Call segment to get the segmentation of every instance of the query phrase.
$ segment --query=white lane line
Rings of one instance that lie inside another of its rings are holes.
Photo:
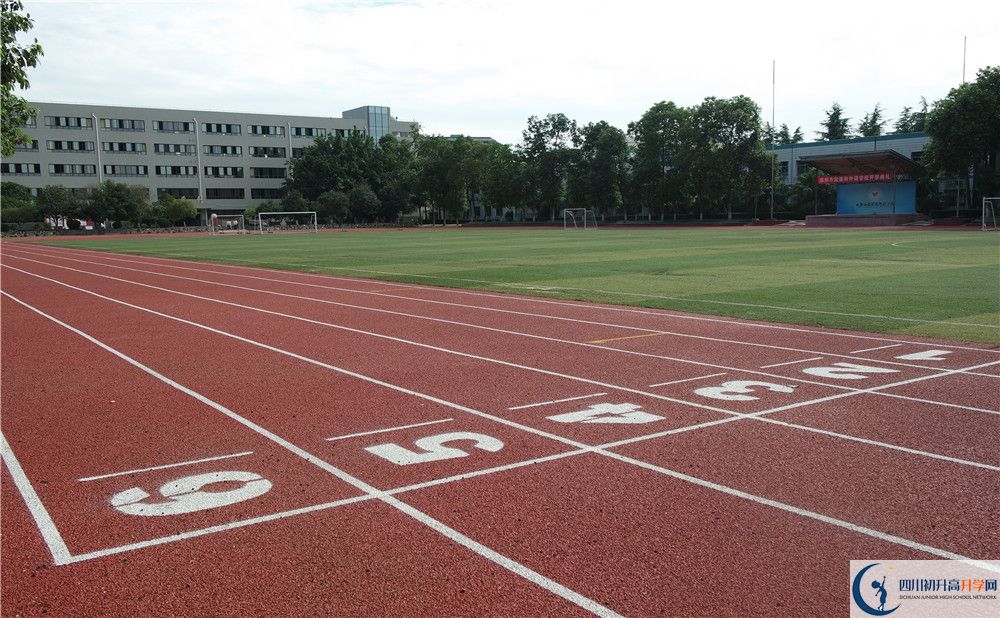
[[[301,282],[185,267],[157,262],[118,259],[98,253],[104,259],[111,261],[138,264],[266,281],[272,283],[296,285],[333,291],[358,294],[440,305],[482,310],[492,312],[619,328],[670,336],[792,352],[819,354],[832,357],[854,359],[851,355],[713,337],[556,316],[404,296]],[[335,301],[229,284],[222,282],[168,274],[163,272],[146,270],[76,259],[59,255],[38,252],[27,254],[136,272],[203,283],[327,304],[339,305],[376,312],[393,313],[411,318],[443,322],[462,326],[568,343],[587,345],[599,349],[634,355],[712,366],[704,363],[614,347],[538,336],[520,332],[494,329],[480,325],[406,313],[395,312],[384,309],[343,303]],[[889,339],[858,336],[839,333],[828,333],[773,325],[745,324],[736,321],[692,316],[678,316],[687,319],[702,319],[733,324],[737,326],[772,326],[779,329],[816,334],[842,336],[883,341]],[[932,369],[925,366],[893,360],[876,360],[880,363],[922,369]],[[987,352],[995,354],[999,351],[935,343],[938,347]],[[308,273],[296,273],[329,279],[343,280],[337,277],[316,275]],[[611,310],[644,313],[648,312],[618,308],[607,308]],[[580,309],[580,305],[565,303],[552,303]],[[498,295],[484,295],[497,298],[512,298]],[[427,286],[411,286],[421,290]],[[246,269],[250,267],[232,266]],[[88,256],[92,253],[82,252]],[[50,264],[55,267],[66,267]]]
[[[665,382],[658,383],[654,384],[650,384],[649,387],[659,387],[663,386],[683,383],[687,382],[700,380],[719,376],[726,375],[727,372],[721,372],[702,376],[684,379]]]
[[[96,476],[86,477],[78,479],[79,482],[84,482],[114,477],[142,473],[170,468],[179,467],[220,460],[245,456],[253,454],[253,451],[247,451],[238,453],[211,457],[175,463],[167,464],[132,470],[110,473]]]
[[[857,350],[850,352],[850,354],[857,354],[879,350],[902,346],[903,344],[898,343],[876,347]]]
[[[0,289],[1,294],[78,335],[150,375],[212,408],[254,432],[347,483],[366,494],[393,507],[465,548],[554,594],[561,597],[598,616],[617,617],[617,613],[555,581],[521,564],[478,542],[432,517],[297,446],[287,440],[207,397],[171,379],[90,335],[42,311]],[[88,554],[94,557],[106,555],[99,551]],[[374,378],[353,374],[360,378],[375,382]],[[346,374],[352,373],[330,366],[334,369]],[[393,387],[397,390],[404,390],[399,387]]]
[[[400,426],[369,431],[350,434],[326,438],[327,441],[334,441],[369,435],[385,433],[405,429],[429,425],[453,421],[453,418],[446,418],[448,419],[443,419]]]
[[[607,395],[607,392],[601,392],[586,395],[578,396],[555,400],[522,405],[518,406],[510,407],[507,409],[512,411],[555,404],[584,399]]]
[[[840,527],[848,530],[924,551],[931,554],[951,559],[968,559],[951,552],[821,514],[688,475],[580,442],[502,418],[453,402],[341,368],[282,349],[208,326],[115,299],[40,275],[25,273],[34,277],[51,281],[61,286],[77,290],[105,300],[212,332],[318,366],[327,368],[335,372],[356,378],[483,418],[491,420],[580,449],[636,465],[701,486],[764,505],[770,506]],[[282,444],[294,452],[315,461],[317,465],[358,486],[363,486],[366,493],[377,493],[376,497],[415,517],[423,514],[399,501],[390,502],[391,496],[361,481],[294,446],[268,431],[239,416],[211,400],[166,378],[160,378],[205,402],[245,425]],[[432,519],[443,529],[453,532],[464,546],[472,548],[466,542],[491,553],[487,557],[513,571],[516,564],[510,566],[502,556]],[[95,342],[100,346],[133,363],[138,363],[125,355],[68,325],[64,326]],[[574,595],[571,601],[582,606],[577,593],[567,589],[566,594]],[[922,377],[904,381],[910,383],[928,378]],[[57,319],[34,309],[38,312],[61,324]],[[850,392],[832,398],[851,396]],[[793,404],[778,409],[789,409],[797,404]],[[597,609],[604,611],[603,606],[597,605]],[[11,297],[7,292],[0,291],[5,296]],[[582,597],[585,602],[594,603],[588,599]],[[984,364],[995,365],[1000,361]],[[569,600],[567,595],[556,592]],[[956,374],[963,370],[952,370]],[[751,415],[740,415],[740,417],[751,417]],[[531,574],[538,575],[525,567]],[[13,299],[27,306],[23,301]],[[760,419],[768,422],[773,419]],[[975,366],[966,369],[979,368]],[[522,575],[531,581],[530,577]]]
[[[797,364],[816,360],[820,360],[824,357],[812,357],[809,358],[791,361],[761,366],[760,369],[765,369]]]
[[[697,335],[544,314],[518,311],[422,298],[418,298],[275,278],[250,275],[240,273],[179,266],[175,262],[192,263],[169,258],[153,258],[161,260],[153,262],[110,257],[123,254],[113,252],[47,247],[43,248],[55,250],[56,254],[33,251],[26,254],[94,264],[94,262],[65,257],[64,253],[102,258],[111,261],[190,271],[206,274],[245,278],[275,283],[391,298],[415,302],[472,309],[625,329],[748,346],[806,353],[820,353],[830,356],[850,358],[849,354],[837,354],[819,350],[812,350]],[[909,341],[866,335],[824,331],[783,325],[745,322],[736,319],[663,312],[618,306],[607,306],[590,303],[577,303],[547,299],[443,288],[425,285],[409,284],[402,287],[486,298],[493,298],[568,307],[574,309],[604,310],[611,312],[645,315],[661,318],[722,323],[736,326],[769,329],[824,336],[876,341],[894,341],[899,345],[908,344],[923,345],[924,342]],[[281,271],[263,268],[213,262],[217,266],[289,276],[299,275],[329,281],[375,281],[312,273]],[[942,343],[934,343],[940,347],[997,354],[998,350]],[[122,267],[103,263],[97,263],[103,266],[170,277],[167,273]],[[892,362],[903,366],[922,367],[906,363]],[[206,283],[226,285],[215,281],[197,280]],[[35,244],[32,249],[43,247]]]
[[[40,533],[52,556],[54,565],[64,565],[70,563],[71,555],[59,531],[44,505],[28,479],[2,431],[0,431],[0,455],[7,467]]]

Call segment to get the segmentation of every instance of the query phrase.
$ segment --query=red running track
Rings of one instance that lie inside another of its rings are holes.
[[[846,611],[850,559],[994,558],[1000,541],[996,504],[1000,491],[1000,350],[991,346],[761,324],[675,313],[6,243],[2,254],[3,376],[2,615],[73,614],[380,614],[827,615]]]

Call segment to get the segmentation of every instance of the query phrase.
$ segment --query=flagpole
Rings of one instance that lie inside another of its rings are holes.
[[[776,130],[775,123],[775,94],[776,72],[776,60],[772,60],[772,112],[771,135],[771,180],[770,203],[770,218],[773,222],[774,216],[774,192],[775,170],[775,158],[776,154],[774,140],[774,134]]]

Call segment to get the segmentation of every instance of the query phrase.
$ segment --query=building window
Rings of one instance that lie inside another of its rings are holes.
[[[810,163],[799,160],[796,166],[797,171],[797,175],[801,175],[809,171],[813,167]]]
[[[75,117],[53,116],[45,116],[45,126],[57,128],[71,128],[75,129],[88,128],[93,128],[92,119],[88,117]]]
[[[258,178],[279,179],[285,178],[286,174],[286,169],[283,167],[250,167],[250,177]]]
[[[242,167],[231,167],[211,166],[207,166],[204,168],[206,177],[222,177],[243,178],[244,174]]]
[[[194,122],[174,121],[153,121],[153,129],[161,132],[184,133],[190,133],[194,131]]]
[[[323,128],[299,127],[292,127],[292,136],[301,137],[318,137],[326,134],[327,130]]]
[[[275,136],[283,136],[285,133],[285,127],[281,126],[253,125],[248,125],[248,134],[254,135]]]
[[[148,176],[148,166],[142,165],[103,165],[104,174],[111,176]]]
[[[251,199],[281,199],[284,195],[284,190],[280,188],[251,188]]]
[[[137,153],[146,153],[146,144],[144,143],[116,142],[102,142],[102,148],[104,152]]]
[[[208,188],[206,191],[206,199],[243,199],[245,192],[243,188]]]
[[[783,162],[779,162],[779,177],[783,178],[787,178],[788,174],[789,162],[785,161],[781,161]]]
[[[50,151],[93,151],[94,147],[94,143],[85,141],[59,141],[47,140],[47,149]]]
[[[29,116],[29,117],[25,119],[25,121],[23,125],[25,127],[33,127],[37,126],[37,120],[36,116]]]
[[[115,131],[145,131],[145,121],[143,120],[122,119],[112,118],[103,118],[101,121],[101,126],[103,129]]]
[[[159,176],[197,176],[197,166],[155,166],[155,173]]]
[[[292,148],[292,157],[298,157],[302,155],[304,150],[304,148]]]
[[[169,195],[175,198],[197,199],[198,195],[198,188],[157,188],[157,198],[160,199],[165,195]]]
[[[202,123],[202,129],[203,133],[210,134],[228,134],[237,135],[241,133],[241,124],[211,123]]]
[[[0,170],[3,174],[18,175],[39,175],[41,172],[41,164],[17,163],[4,163],[0,165]]]
[[[270,157],[281,158],[286,157],[286,147],[275,147],[249,146],[249,153],[251,157],[270,158]]]
[[[14,150],[20,152],[34,152],[39,150],[39,144],[38,140],[31,140],[30,144],[19,143],[14,146]]]
[[[49,174],[55,176],[92,176],[96,174],[96,166],[92,164],[49,164]]]
[[[154,151],[158,154],[193,155],[196,155],[196,146],[192,144],[156,143],[154,146]]]
[[[242,146],[210,145],[203,146],[203,151],[205,155],[214,156],[242,156]]]

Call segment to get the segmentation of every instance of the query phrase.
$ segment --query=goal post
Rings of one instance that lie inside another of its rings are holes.
[[[316,211],[297,211],[293,212],[262,212],[257,214],[257,228],[259,234],[289,231],[301,231],[318,232],[318,219]]]
[[[214,212],[210,218],[210,235],[233,234],[242,234],[246,233],[245,218],[243,214],[233,215],[221,215]]]
[[[982,231],[998,230],[997,213],[1000,208],[1000,197],[984,197],[982,204]]]
[[[596,220],[592,210],[581,208],[565,208],[563,211],[563,216],[564,230],[571,229],[597,229]]]

